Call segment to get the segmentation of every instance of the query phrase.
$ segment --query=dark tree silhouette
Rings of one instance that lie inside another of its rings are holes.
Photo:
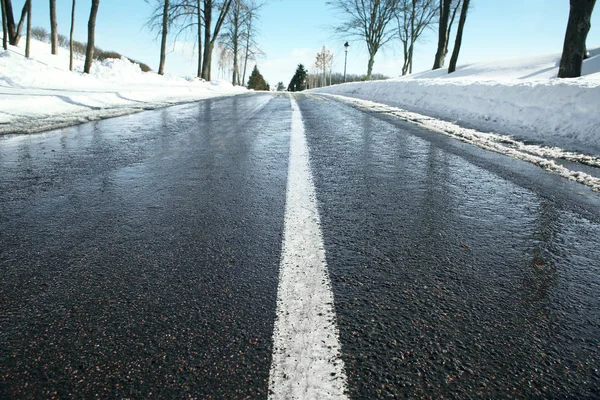
[[[94,55],[95,29],[97,13],[98,11],[100,0],[92,0],[90,15],[88,23],[88,39],[86,53],[86,57],[84,65],[84,73],[89,74],[91,69]]]
[[[56,6],[56,0],[50,0],[50,16],[51,38],[51,53],[55,55],[58,54],[58,31],[57,27]]]
[[[69,49],[70,47],[70,63],[69,65],[70,71],[73,71],[73,67],[74,47],[74,34],[75,16],[76,4],[76,0],[73,0],[72,5],[71,21],[70,36]]]
[[[586,38],[591,26],[591,17],[596,0],[570,0],[570,9],[563,49],[558,76],[560,78],[569,78],[581,76],[582,63],[586,52]]]
[[[4,1],[5,0],[0,0],[0,3],[2,15],[3,40],[3,49],[6,50],[8,49],[8,31],[7,26],[6,11],[6,7]]]
[[[10,45],[17,46],[20,40],[22,28],[25,22],[25,19],[27,15],[28,6],[28,2],[25,2],[21,13],[21,17],[18,23],[19,24],[15,24],[12,2],[11,0],[4,0],[4,10],[6,14],[6,22],[8,33],[8,40]]]
[[[31,31],[32,27],[31,24],[32,4],[32,0],[27,0],[25,4],[25,6],[27,9],[27,28],[26,45],[25,56],[30,59],[31,53]]]
[[[433,67],[433,70],[441,68],[444,64],[445,52],[446,47],[447,49],[448,33],[448,25],[450,12],[451,0],[440,0],[440,16],[438,34],[438,44]]]
[[[161,40],[161,46],[160,59],[158,73],[160,75],[164,75],[164,69],[166,58],[166,50],[168,33],[169,17],[169,0],[164,0],[164,5],[162,17]]]
[[[252,89],[260,91],[269,90],[269,86],[262,75],[259,71],[256,65],[255,65],[253,70],[249,78],[248,85],[248,89]]]
[[[218,37],[221,28],[232,4],[232,0],[224,0],[222,4],[219,4],[219,15],[215,24],[214,31],[212,27],[212,16],[213,8],[218,5],[212,0],[204,0],[204,22],[205,26],[204,47],[204,55],[202,64],[202,78],[207,81],[211,81],[211,73],[212,55],[215,43]]]
[[[469,7],[470,0],[464,0],[459,21],[455,43],[449,66],[448,72],[451,73],[455,71],[462,42],[462,38],[465,24]]]

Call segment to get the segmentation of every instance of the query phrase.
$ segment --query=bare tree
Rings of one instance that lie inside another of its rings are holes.
[[[70,60],[69,67],[70,71],[73,71],[73,67],[74,47],[74,34],[75,16],[76,4],[76,0],[73,0],[72,3],[71,23],[70,32],[70,40],[69,44],[70,54]]]
[[[159,75],[164,75],[164,69],[166,57],[166,51],[168,31],[169,21],[169,0],[164,0],[164,5],[162,17],[161,40],[161,45],[160,60],[158,72]]]
[[[90,15],[88,23],[88,37],[86,53],[86,57],[84,65],[84,73],[89,74],[91,70],[93,59],[94,53],[95,35],[95,31],[96,19],[99,6],[100,0],[92,0]]]
[[[323,47],[320,53],[317,54],[317,63],[320,63],[321,68],[323,72],[323,86],[327,86],[327,70],[331,71],[333,64],[333,53],[324,46]],[[331,79],[331,74],[330,77]]]
[[[450,17],[447,28],[447,38],[443,53],[443,61],[445,64],[445,58],[448,53],[451,35],[455,20],[458,12],[461,6],[463,0],[452,0],[450,8]],[[442,68],[444,65],[442,63]]]
[[[231,53],[231,59],[233,64],[232,73],[232,85],[240,85],[239,57],[240,43],[242,31],[242,24],[245,17],[244,13],[246,6],[242,0],[233,0],[232,4],[226,23],[226,28],[221,42],[223,47],[229,49]]]
[[[227,67],[232,64],[232,57],[230,50],[226,47],[220,47],[218,46],[219,53],[218,65],[218,69],[220,73],[219,77],[225,77],[227,72]]]
[[[205,31],[204,38],[204,52],[202,70],[202,78],[208,81],[211,81],[211,73],[212,53],[221,28],[229,11],[232,1],[233,0],[223,0],[223,2],[218,4],[210,0],[204,0],[204,27]],[[212,22],[212,16],[213,8],[217,8],[219,11],[219,15],[217,19],[213,31]]]
[[[56,6],[56,0],[50,0],[49,4],[50,10],[50,16],[51,38],[51,52],[54,56],[58,54],[58,31],[57,27]]]
[[[316,56],[315,67],[317,71],[322,74],[321,86],[327,86],[327,71],[331,66],[333,62],[333,53],[324,46],[323,46],[320,52]]]
[[[6,8],[4,0],[0,0],[0,3],[2,15],[3,40],[3,49],[6,50],[8,49],[8,32],[7,25],[6,12]]]
[[[396,12],[396,17],[398,24],[398,35],[403,46],[403,52],[404,60],[402,70],[402,76],[412,72],[414,48],[415,44],[425,29],[431,27],[434,19],[438,14],[438,8],[435,0],[400,0],[398,8]]]
[[[148,18],[147,25],[152,31],[156,31],[162,42],[163,30],[165,15],[168,15],[167,22],[167,30],[172,32],[172,41],[177,41],[180,35],[186,35],[193,32],[193,38],[197,46],[198,51],[197,70],[197,77],[202,77],[203,61],[203,50],[204,20],[204,10],[205,0],[168,0],[169,4],[166,8],[163,0],[157,0],[157,6],[154,10],[152,15]]]
[[[202,74],[202,62],[203,58],[202,51],[202,30],[203,22],[201,4],[201,0],[196,0],[197,2],[196,12],[197,32],[198,57],[198,62],[197,77],[200,78]]]
[[[247,70],[248,61],[249,59],[256,60],[257,57],[264,54],[260,49],[255,40],[257,34],[256,23],[258,19],[258,12],[265,3],[258,4],[253,0],[246,0],[247,9],[246,10],[246,17],[243,24],[244,31],[243,36],[245,43],[242,50],[244,62],[243,65],[242,82],[245,82],[245,78]]]
[[[450,11],[451,0],[440,0],[440,15],[438,31],[438,44],[433,67],[434,70],[440,68],[444,65],[445,51],[447,47],[448,35],[448,23],[449,19]]]
[[[336,28],[337,33],[350,35],[358,38],[366,42],[369,58],[367,70],[367,79],[371,78],[374,61],[375,56],[379,49],[384,46],[394,37],[395,33],[393,29],[389,29],[390,22],[394,19],[399,0],[331,0],[326,3],[339,11],[347,18],[344,22]]]
[[[172,23],[176,23],[179,19],[183,18],[183,22],[179,24],[179,31],[177,35],[187,30],[196,27],[194,38],[195,39],[198,51],[197,66],[197,77],[201,78],[202,74],[203,58],[203,51],[202,40],[204,23],[203,10],[203,0],[180,0],[175,3],[171,12],[171,19]]]
[[[569,78],[581,76],[582,65],[586,50],[586,38],[591,26],[591,17],[596,0],[570,0],[570,9],[563,49],[558,76],[560,78]]]
[[[254,39],[255,33],[254,23],[257,16],[257,12],[264,3],[260,5],[251,0],[233,0],[231,8],[224,26],[224,31],[221,37],[220,44],[229,49],[232,55],[232,84],[239,85],[244,83],[247,65],[249,58],[255,58],[260,52]],[[241,77],[242,73],[240,70],[243,70],[243,78]]]
[[[445,64],[445,58],[448,52],[449,41],[450,41],[452,27],[454,23],[456,15],[461,5],[463,0],[440,0],[439,9],[438,43],[433,69],[442,68]]]
[[[194,4],[191,0],[155,0],[156,6],[152,14],[147,21],[146,25],[153,31],[157,31],[157,38],[160,38],[160,49],[158,74],[164,75],[167,51],[168,39],[172,26],[182,18],[186,18],[175,37],[184,31],[189,27],[189,23],[188,18],[194,20],[191,16],[192,12],[191,10],[195,9]],[[150,0],[144,0],[149,4]]]
[[[31,24],[32,4],[32,0],[26,0],[28,1],[24,4],[27,8],[27,26],[26,47],[25,54],[26,58],[30,58],[31,54],[31,28],[32,28]]]
[[[11,0],[3,0],[5,9],[7,26],[8,34],[8,40],[10,45],[17,46],[20,40],[21,36],[21,31],[24,24],[27,13],[28,8],[28,4],[26,1],[21,12],[21,17],[18,23],[19,24],[15,24],[13,9]]]
[[[463,3],[461,13],[457,30],[457,34],[454,47],[449,66],[448,73],[451,73],[455,71],[461,46],[464,27],[469,7],[470,0],[463,0]]]

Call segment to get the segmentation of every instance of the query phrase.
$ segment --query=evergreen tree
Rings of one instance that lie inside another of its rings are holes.
[[[253,70],[249,78],[248,85],[248,89],[261,90],[269,90],[269,87],[264,78],[259,71],[256,65],[255,65]]]
[[[288,86],[288,91],[293,91],[291,92],[306,90],[306,80],[308,73],[303,64],[299,64],[295,73],[293,77]]]

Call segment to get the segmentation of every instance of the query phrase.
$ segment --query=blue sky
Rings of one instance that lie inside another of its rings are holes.
[[[569,7],[569,0],[472,0],[472,9],[467,20],[459,64],[477,61],[561,52]],[[257,61],[260,71],[273,86],[280,80],[287,85],[298,63],[303,63],[311,71],[316,54],[323,45],[335,52],[334,70],[342,73],[344,64],[344,43],[348,38],[335,36],[333,27],[340,19],[338,12],[327,5],[325,0],[269,0],[260,13],[258,41],[266,56]],[[149,0],[150,5],[143,0],[101,0],[97,23],[96,38],[97,45],[106,50],[112,50],[149,64],[154,70],[158,67],[159,44],[155,34],[144,25],[158,0]],[[166,72],[180,75],[194,75],[196,70],[193,43],[186,43],[181,37],[179,42],[171,45],[166,65]],[[379,52],[375,60],[374,71],[391,76],[399,75],[402,63],[399,43],[395,42]],[[436,47],[436,32],[425,33],[416,47],[414,72],[431,69]],[[359,41],[350,41],[347,73],[365,74],[367,65],[367,53],[365,45]],[[86,42],[90,0],[78,0],[75,35],[78,40]],[[48,0],[33,0],[33,25],[49,29]],[[57,0],[59,31],[68,36],[70,25],[71,0]],[[600,12],[597,6],[592,17],[592,28],[588,37],[589,47],[600,46]],[[13,0],[13,6],[20,11],[24,0]],[[212,79],[222,77],[215,66]]]

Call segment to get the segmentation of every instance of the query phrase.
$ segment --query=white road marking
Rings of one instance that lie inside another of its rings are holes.
[[[295,99],[291,97],[292,115],[289,164],[283,246],[278,288],[277,313],[274,331],[274,350],[269,382],[269,399],[346,399],[346,378],[343,362],[340,357],[340,346],[333,305],[333,296],[325,258],[325,253],[308,150],[301,113]]]

